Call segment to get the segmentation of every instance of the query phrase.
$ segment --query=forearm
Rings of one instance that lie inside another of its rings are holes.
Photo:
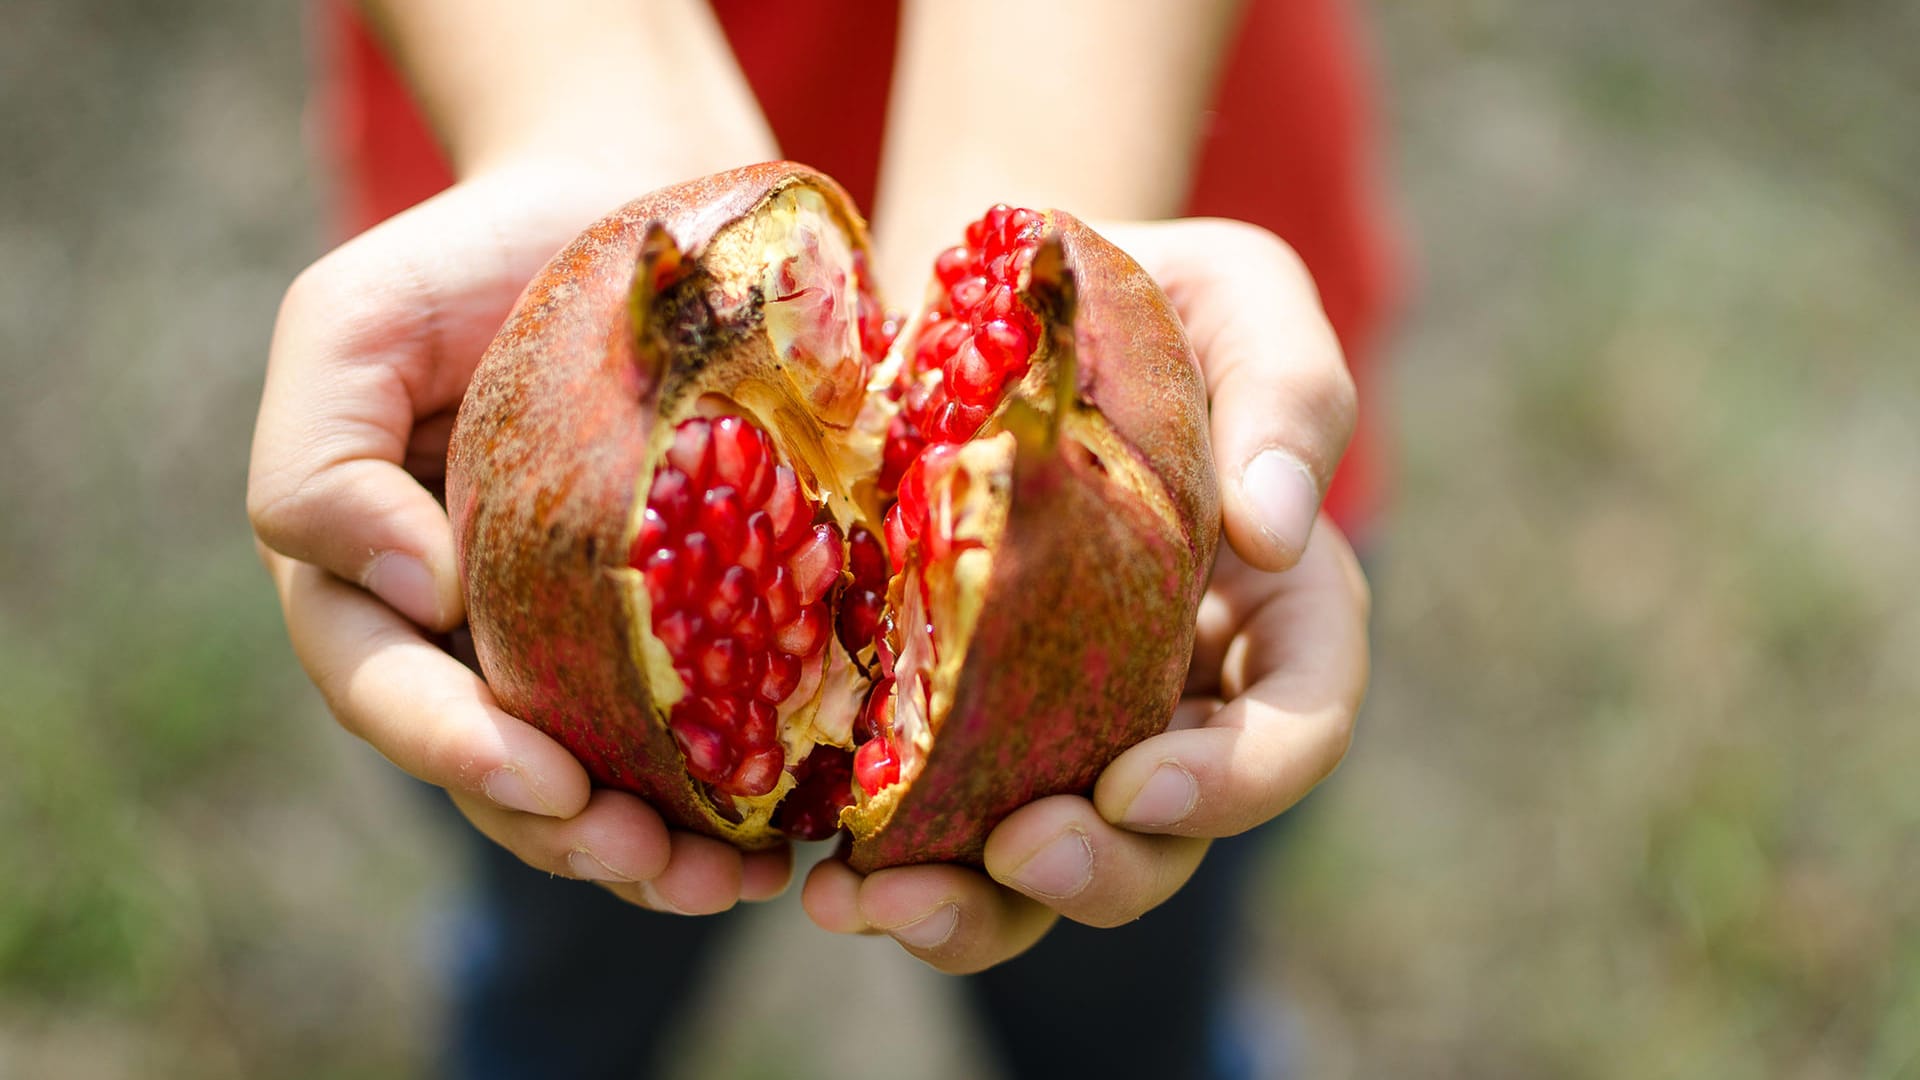
[[[908,0],[904,16],[874,220],[888,282],[895,297],[916,296],[927,259],[967,221],[993,202],[1062,207],[1086,218],[1151,218],[1177,214],[1184,198],[1219,60],[1239,7],[1235,0],[1052,0],[1042,4],[1024,0]]]
[[[361,0],[371,21],[390,45],[461,177],[528,155],[558,156],[618,173],[638,191],[721,169],[779,156],[775,142],[705,0],[570,0],[541,6],[521,0]]]

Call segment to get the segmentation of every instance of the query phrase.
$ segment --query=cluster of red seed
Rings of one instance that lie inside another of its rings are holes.
[[[941,290],[891,391],[902,405],[889,430],[879,485],[897,496],[883,518],[892,571],[903,569],[910,545],[921,542],[926,559],[938,561],[948,555],[952,539],[929,527],[926,479],[945,470],[957,446],[974,437],[999,403],[1007,386],[1026,375],[1040,330],[1037,318],[1017,298],[1016,289],[1038,250],[1042,219],[1036,212],[1000,204],[966,228],[965,243],[942,252],[934,266]],[[890,618],[862,641],[873,640],[883,673],[857,726],[853,776],[870,795],[899,779],[900,757],[891,729],[894,682]],[[858,648],[843,629],[842,638],[851,650]]]
[[[853,803],[851,782],[857,782],[868,795],[874,795],[900,778],[900,758],[890,733],[894,706],[893,652],[885,634],[877,632],[869,639],[875,645],[880,677],[870,689],[864,706],[854,725],[855,752],[828,745],[816,745],[807,757],[793,768],[797,784],[780,805],[775,823],[783,832],[800,840],[819,840],[831,835],[838,827],[839,811]],[[854,585],[848,590],[858,587],[860,573],[856,569]]]
[[[1037,253],[1041,219],[1037,213],[1000,204],[966,228],[966,243],[943,251],[934,266],[941,289],[933,309],[919,329],[910,355],[889,392],[903,404],[888,433],[880,482],[882,490],[892,490],[927,443],[957,444],[971,439],[995,408],[1007,383],[1025,376],[1039,331],[1038,320],[1014,295],[1020,279]]]
[[[780,803],[774,819],[775,826],[788,836],[802,840],[820,840],[831,836],[839,827],[838,816],[843,808],[852,804],[852,754],[833,746],[818,745],[792,769],[797,784]]]
[[[848,539],[848,563],[853,579],[839,599],[837,635],[852,655],[874,642],[885,612],[888,585],[892,572],[887,551],[875,535],[863,527],[856,525],[850,529]]]
[[[628,558],[643,573],[651,600],[653,633],[665,644],[689,693],[672,711],[669,725],[693,776],[730,795],[757,796],[772,791],[786,762],[777,738],[777,707],[800,686],[804,665],[825,647],[829,633],[828,593],[840,579],[845,556],[842,538],[835,525],[814,523],[814,508],[806,499],[791,468],[776,464],[767,436],[743,417],[691,418],[677,427],[673,444],[654,477],[640,530]]]
[[[898,777],[897,761],[892,775],[879,784],[871,764],[876,751],[866,749],[889,743],[873,737],[880,729],[872,718],[890,700],[891,674],[871,689],[854,731],[865,757],[832,745],[817,745],[793,770],[797,785],[780,805],[775,824],[786,834],[804,840],[824,839],[837,829],[839,811],[853,802],[851,781],[857,778],[870,795]],[[892,571],[887,552],[875,534],[857,525],[850,529],[847,546],[851,580],[838,597],[838,637],[851,656],[877,643],[882,666],[890,673],[891,659],[883,633],[888,587]]]
[[[782,803],[775,823],[791,837],[820,840],[836,831],[840,810],[852,802],[850,779],[871,796],[899,780],[902,759],[891,732],[896,690],[892,617],[885,606],[889,579],[903,567],[910,545],[919,541],[928,560],[945,558],[953,541],[928,527],[926,479],[945,470],[956,446],[974,437],[997,405],[1007,385],[1026,375],[1040,324],[1014,293],[1037,251],[1041,220],[1036,212],[999,205],[966,229],[966,243],[941,253],[934,268],[941,290],[889,395],[902,403],[887,436],[878,487],[896,497],[884,516],[885,544],[861,527],[850,531],[848,546],[852,580],[840,598],[838,636],[851,655],[859,656],[872,645],[878,677],[854,726],[855,751],[817,745],[794,769],[796,787]],[[867,309],[863,307],[862,341],[870,353]]]
[[[857,748],[853,756],[852,772],[855,779],[870,796],[898,780],[900,771],[900,755],[891,733],[895,701],[896,680],[891,671],[891,653],[883,641],[880,651],[888,670],[874,688],[856,726],[855,733]]]
[[[886,441],[880,488],[897,496],[884,517],[886,542],[857,526],[844,541],[834,525],[818,524],[791,468],[777,464],[767,436],[743,417],[695,418],[682,423],[655,479],[629,562],[643,572],[652,602],[652,624],[689,691],[668,721],[693,777],[728,795],[759,796],[772,791],[786,762],[777,738],[778,706],[800,687],[803,670],[826,646],[830,605],[838,602],[837,635],[852,656],[873,646],[880,671],[855,726],[855,751],[819,745],[792,768],[797,785],[780,806],[776,823],[791,836],[818,840],[837,829],[839,811],[852,802],[852,782],[873,795],[900,778],[900,756],[892,738],[894,641],[886,602],[890,578],[902,568],[910,544],[923,541],[927,558],[944,558],[950,538],[929,536],[925,482],[949,463],[955,447],[977,435],[1009,384],[1025,376],[1039,332],[1039,322],[1014,293],[1038,249],[1040,215],[1000,205],[967,228],[966,243],[942,253],[934,268],[942,290],[890,395],[902,403]],[[899,328],[870,293],[864,265],[857,265],[859,342],[870,365],[885,354]],[[845,564],[852,578],[837,598],[831,596]]]

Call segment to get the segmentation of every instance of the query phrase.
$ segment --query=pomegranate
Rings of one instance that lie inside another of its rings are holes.
[[[1134,262],[1070,215],[994,206],[936,261],[923,310],[903,325],[874,295],[864,225],[831,179],[787,162],[720,174],[644,196],[588,229],[533,281],[480,364],[452,435],[448,489],[478,659],[502,706],[557,737],[601,783],[640,793],[671,820],[749,848],[851,832],[850,862],[860,870],[923,861],[979,862],[986,833],[1011,810],[1047,794],[1084,791],[1119,751],[1164,727],[1181,690],[1219,525],[1201,382],[1191,349],[1163,294]]]

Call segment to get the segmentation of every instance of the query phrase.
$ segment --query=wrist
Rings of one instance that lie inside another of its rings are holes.
[[[1217,65],[1238,9],[1236,0],[1134,0],[1119,6],[1100,0],[971,0],[964,4],[913,0],[905,8],[873,226],[882,248],[881,271],[889,285],[900,285],[898,259],[923,268],[935,245],[997,201],[1039,209],[1056,207],[1086,218],[1149,219],[1176,215],[1184,204]],[[1069,47],[1025,51],[1005,48],[1004,29],[1013,24],[1032,42],[1071,43]]]
[[[689,177],[778,156],[775,142],[705,0],[575,0],[546,10],[514,0],[364,0],[432,122],[458,177],[465,179],[529,160],[572,162],[583,168],[623,176],[630,188],[643,191]]]
[[[697,176],[779,157],[777,145],[744,84],[732,86],[722,72],[679,72],[658,67],[643,71],[595,70],[584,64],[580,70],[542,77],[538,86],[491,110],[476,110],[462,131],[449,131],[449,152],[456,174],[462,178],[528,161],[566,163],[593,172],[621,177],[640,192]],[[668,97],[663,85],[678,84],[686,98]]]
[[[694,143],[666,136],[634,138],[630,132],[614,135],[572,130],[562,123],[477,144],[455,161],[454,173],[461,181],[508,172],[551,175],[564,172],[572,177],[571,186],[598,186],[618,190],[630,197],[691,178],[780,156],[770,141],[743,140]]]

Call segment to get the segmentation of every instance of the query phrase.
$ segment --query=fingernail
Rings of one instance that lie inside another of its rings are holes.
[[[1068,829],[1019,866],[1011,875],[1012,881],[1025,891],[1054,899],[1065,899],[1077,895],[1091,883],[1093,870],[1093,853],[1089,837],[1077,829]]]
[[[886,930],[893,938],[911,947],[921,949],[933,949],[945,943],[956,931],[959,919],[959,910],[956,904],[947,902],[912,922]]]
[[[511,765],[497,768],[484,776],[482,782],[483,793],[495,804],[507,809],[553,817],[561,816],[549,806],[524,774]]]
[[[1121,824],[1133,826],[1162,827],[1177,824],[1190,815],[1197,802],[1197,784],[1192,774],[1176,762],[1166,761],[1158,767],[1121,814]]]
[[[417,623],[432,625],[438,622],[440,605],[435,580],[424,563],[413,556],[390,552],[379,556],[368,569],[362,583],[367,589]]]
[[[1305,549],[1322,499],[1319,487],[1307,467],[1294,457],[1280,450],[1270,449],[1258,454],[1244,471],[1243,487],[1260,527],[1278,544],[1297,555]]]
[[[594,881],[629,882],[635,880],[630,876],[616,872],[592,853],[584,849],[576,849],[569,853],[567,860],[570,872],[577,878]]]

